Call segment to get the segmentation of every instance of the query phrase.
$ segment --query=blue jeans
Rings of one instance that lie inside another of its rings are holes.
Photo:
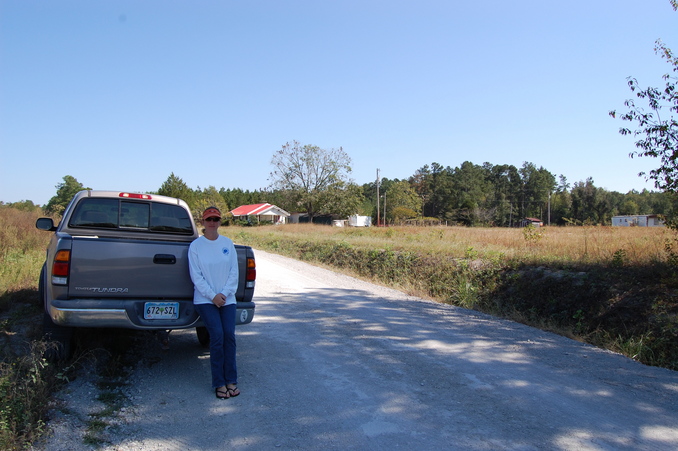
[[[229,384],[237,384],[236,349],[235,331],[236,315],[236,304],[227,305],[220,308],[211,303],[209,304],[196,304],[195,307],[209,333],[210,341],[210,357],[212,380],[212,385],[214,389]]]

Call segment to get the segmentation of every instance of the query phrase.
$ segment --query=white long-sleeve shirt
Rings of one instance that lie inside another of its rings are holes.
[[[227,237],[221,235],[215,240],[209,240],[202,235],[191,243],[189,249],[189,262],[190,276],[194,285],[194,304],[209,304],[218,293],[222,293],[226,298],[226,305],[236,303],[235,295],[238,285],[239,276],[237,255],[233,242]]]

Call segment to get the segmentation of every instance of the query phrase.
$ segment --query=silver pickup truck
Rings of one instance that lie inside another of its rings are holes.
[[[51,218],[39,218],[35,224],[38,229],[55,232],[47,249],[46,261],[40,274],[39,291],[45,307],[44,331],[65,348],[61,351],[68,354],[73,327],[142,329],[163,331],[196,327],[200,344],[207,345],[209,338],[193,305],[193,287],[188,268],[188,247],[199,235],[188,206],[183,200],[157,195],[85,190],[76,194],[66,209],[59,225],[55,226]],[[237,325],[252,322],[255,306],[252,300],[255,286],[256,268],[253,250],[247,246],[236,245],[240,277],[237,293]]]

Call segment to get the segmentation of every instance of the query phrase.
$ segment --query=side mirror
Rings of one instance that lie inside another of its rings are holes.
[[[36,228],[40,230],[51,231],[56,231],[56,228],[52,219],[50,218],[39,218],[36,222]]]

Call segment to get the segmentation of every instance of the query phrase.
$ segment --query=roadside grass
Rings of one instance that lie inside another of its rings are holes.
[[[35,212],[27,212],[8,207],[0,207],[0,312],[6,311],[18,302],[26,302],[25,295],[37,287],[37,276],[44,261],[45,251],[51,235],[35,228],[35,222],[40,215]],[[23,293],[19,300],[14,296],[6,296],[8,292]]]
[[[400,289],[411,294],[507,318],[621,353],[648,365],[678,369],[678,259],[673,251],[674,233],[665,228],[553,227],[516,229],[444,227],[341,228],[304,224],[282,226],[225,228],[221,231],[238,243],[331,267],[368,280]]]
[[[32,345],[29,353],[10,360],[0,362],[0,449],[8,450],[23,449],[42,433],[45,425],[44,414],[46,407],[46,401],[49,397],[53,375],[50,368],[41,357],[44,350],[44,344],[36,341]]]
[[[84,441],[92,445],[105,444],[105,429],[110,428],[118,411],[126,402],[123,392],[129,363],[124,355],[133,345],[133,335],[121,333],[100,334],[95,331],[84,330],[76,335],[76,351],[71,361],[55,363],[44,358],[48,350],[53,344],[42,340],[42,306],[38,294],[38,278],[51,234],[35,229],[35,222],[40,214],[36,212],[27,212],[0,205],[0,450],[27,450],[45,431],[47,413],[53,393],[75,376],[79,368],[95,368],[98,376],[100,393],[99,400],[104,406],[100,411],[92,415],[87,423],[87,431]]]
[[[45,414],[51,392],[58,383],[58,368],[48,363],[43,357],[50,344],[41,342],[38,317],[41,311],[37,297],[37,279],[49,238],[47,234],[39,232],[34,225],[39,214],[21,211],[7,207],[0,207],[0,424],[0,449],[12,450],[24,448],[43,432]]]

